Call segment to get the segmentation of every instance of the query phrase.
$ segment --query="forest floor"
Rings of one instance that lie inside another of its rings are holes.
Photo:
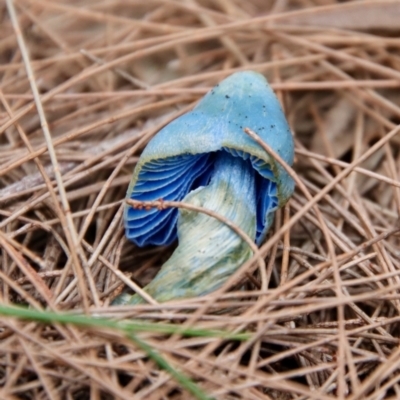
[[[400,399],[400,225],[398,221],[400,206],[400,3],[396,0],[341,1],[337,0],[184,0],[125,1],[121,0],[4,0],[0,2],[0,378],[0,399],[255,399]],[[122,219],[125,194],[136,162],[147,142],[167,123],[192,108],[207,91],[231,73],[244,70],[258,71],[267,78],[280,101],[295,138],[295,192],[289,202],[276,215],[272,231],[259,249],[266,262],[262,272],[256,257],[241,269],[239,280],[218,293],[183,301],[133,306],[110,306],[110,302],[125,289],[136,290],[149,282],[172,252],[173,246],[139,248],[125,239]]]

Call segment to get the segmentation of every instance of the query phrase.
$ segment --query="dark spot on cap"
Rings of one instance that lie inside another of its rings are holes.
[[[225,95],[225,96],[228,100],[230,97],[229,95]]]
[[[269,127],[274,128],[275,128],[275,125],[272,125]]]

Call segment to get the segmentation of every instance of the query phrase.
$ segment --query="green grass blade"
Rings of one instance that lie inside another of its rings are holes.
[[[197,384],[188,377],[175,369],[174,367],[169,364],[167,360],[162,357],[160,353],[159,353],[146,343],[140,339],[132,333],[127,335],[132,341],[148,355],[159,367],[163,369],[167,372],[189,392],[199,400],[212,400],[213,398],[204,393]]]
[[[72,324],[78,326],[108,328],[118,330],[128,333],[133,332],[150,332],[168,334],[180,334],[184,336],[197,337],[209,337],[220,338],[229,340],[244,341],[250,339],[250,334],[244,333],[233,334],[219,330],[215,330],[188,328],[184,328],[172,324],[152,323],[144,321],[117,321],[107,318],[90,316],[86,315],[69,313],[56,313],[48,311],[41,311],[20,307],[0,305],[0,315],[16,317],[22,319],[34,320],[38,322],[49,323]]]
[[[212,399],[192,380],[169,364],[168,362],[162,355],[141,339],[137,337],[136,333],[141,332],[152,332],[164,334],[180,334],[184,336],[201,337],[213,337],[239,341],[246,340],[251,336],[247,333],[237,334],[232,334],[223,331],[215,330],[184,328],[170,324],[165,324],[136,321],[117,321],[107,318],[96,317],[79,314],[67,313],[56,313],[48,311],[41,311],[21,307],[0,305],[0,315],[6,316],[48,324],[58,323],[59,324],[69,324],[82,327],[110,329],[122,332],[141,349],[162,369],[169,373],[180,385],[194,396],[197,400],[208,400]]]

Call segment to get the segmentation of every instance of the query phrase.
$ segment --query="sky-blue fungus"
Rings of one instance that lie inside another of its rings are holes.
[[[273,219],[274,212],[288,200],[294,188],[293,182],[284,169],[243,131],[247,127],[254,131],[290,165],[293,161],[293,141],[289,128],[278,101],[263,76],[254,72],[240,72],[230,76],[210,91],[193,110],[170,123],[153,138],[143,152],[137,165],[127,194],[128,198],[141,201],[164,200],[184,201],[214,212],[235,224],[253,240],[259,243],[263,241]],[[203,213],[179,209],[137,209],[127,206],[125,210],[126,236],[140,246],[168,244],[178,236],[179,245],[154,278],[144,289],[153,299],[161,302],[204,295],[217,289],[245,262],[252,256],[252,250],[248,244],[224,223]],[[112,304],[138,304],[144,301],[139,295],[122,294]]]
[[[256,225],[255,241],[258,245],[263,241],[270,226],[276,209],[286,203],[294,190],[294,182],[282,167],[243,131],[246,127],[254,131],[277,153],[290,165],[293,163],[294,151],[293,140],[288,124],[277,99],[265,78],[261,74],[250,71],[236,73],[228,77],[206,94],[194,109],[173,121],[156,134],[144,150],[136,167],[127,194],[128,198],[137,200],[149,201],[161,199],[179,201],[197,188],[207,186],[216,172],[217,159],[224,153],[242,160],[253,168],[255,172],[254,183],[255,187]],[[160,211],[156,209],[141,210],[126,206],[124,217],[127,238],[140,246],[169,244],[177,238],[177,222],[179,213],[178,209],[167,209]]]

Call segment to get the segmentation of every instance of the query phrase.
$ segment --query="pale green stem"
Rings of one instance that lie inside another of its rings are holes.
[[[181,209],[178,221],[178,231],[179,245],[170,258],[162,267],[158,274],[144,289],[148,293],[158,302],[163,302],[174,299],[187,298],[204,295],[217,289],[247,260],[252,256],[252,252],[247,243],[243,240],[225,224],[214,218],[202,213]],[[254,240],[256,233],[256,208],[255,173],[250,162],[222,151],[218,153],[215,163],[214,171],[210,184],[205,187],[201,187],[189,193],[182,201],[217,212],[238,226]],[[138,295],[123,295],[113,304],[137,304],[146,302]]]

